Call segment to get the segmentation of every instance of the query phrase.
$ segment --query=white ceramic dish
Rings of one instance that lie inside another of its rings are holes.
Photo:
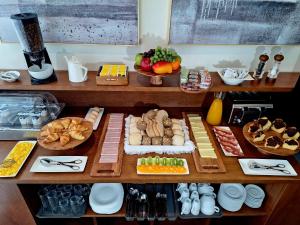
[[[190,153],[194,151],[195,147],[194,143],[190,140],[188,127],[186,125],[184,120],[180,120],[181,124],[182,125],[185,138],[185,142],[183,146],[163,145],[159,146],[155,145],[130,145],[128,139],[129,135],[129,131],[130,121],[133,115],[129,115],[125,120],[125,138],[124,147],[126,154],[132,155],[135,154],[140,154],[153,153],[162,154],[164,153],[169,154],[173,154]]]
[[[246,205],[252,208],[260,208],[265,197],[265,192],[258,186],[253,184],[249,184],[245,186],[246,192],[247,194],[245,202]]]
[[[228,68],[224,68],[222,69],[217,71],[219,75],[225,84],[230,85],[238,85],[242,83],[243,81],[248,80],[253,80],[253,78],[249,75],[248,70],[241,68],[229,68],[234,70],[238,73],[242,71],[242,72],[246,74],[243,78],[234,78],[226,77],[224,76],[225,70]]]
[[[297,174],[293,167],[291,165],[287,160],[271,159],[262,159],[249,158],[245,159],[238,159],[238,160],[243,171],[245,175],[258,175],[277,176],[297,176]],[[282,168],[289,171],[290,173],[291,174],[286,174],[279,171],[267,169],[250,169],[248,165],[248,162],[253,160],[264,165],[274,165],[281,164],[285,165],[285,168]]]
[[[98,114],[97,118],[93,124],[93,130],[97,130],[98,126],[100,122],[104,112],[104,108],[100,108],[99,114]],[[86,120],[87,118],[88,120],[89,116],[93,110],[93,108],[90,108],[85,117]]]
[[[30,170],[30,172],[59,172],[83,172],[85,168],[87,161],[88,157],[86,156],[39,156],[35,161],[32,166]],[[78,170],[74,170],[69,167],[60,165],[54,165],[47,167],[43,166],[40,162],[40,158],[41,160],[42,158],[46,158],[57,161],[66,162],[77,160],[82,160],[82,163],[78,164],[69,164],[79,166],[80,169]]]
[[[221,184],[220,187],[217,197],[218,202],[222,208],[223,208],[228,211],[235,212],[240,210],[246,198],[246,191],[243,185],[235,183],[228,183],[224,184]]]
[[[122,184],[118,183],[95,183],[97,184],[93,184],[90,194],[89,198],[89,202],[92,209],[95,213],[102,214],[112,214],[117,212],[121,209],[123,202],[124,194],[124,190]]]
[[[53,72],[53,66],[50,64],[43,64],[41,69],[38,65],[34,65],[28,68],[28,71],[30,75],[34,78],[39,79],[46,79],[50,77]]]
[[[181,159],[184,161],[184,166],[186,169],[186,173],[145,173],[138,171],[137,172],[138,175],[188,175],[189,173],[188,163],[187,163],[186,159],[182,159],[184,158]],[[141,159],[140,157],[137,161],[137,166],[141,165]]]
[[[20,141],[16,143],[16,145],[23,142],[28,142],[33,144],[33,145],[26,157],[21,164],[16,172],[17,173],[11,174],[13,175],[4,176],[0,176],[1,177],[15,177],[18,173],[27,159],[34,148],[37,142],[38,141]]]
[[[5,81],[8,82],[14,82],[19,79],[20,75],[21,74],[17,71],[7,71],[5,72],[1,72],[0,75],[0,79]]]

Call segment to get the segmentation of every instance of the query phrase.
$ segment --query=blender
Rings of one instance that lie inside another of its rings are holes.
[[[57,80],[56,76],[47,51],[44,45],[40,27],[37,14],[33,13],[22,13],[18,14],[10,15],[13,22],[17,36],[21,44],[28,68],[32,84],[43,84],[52,82]]]

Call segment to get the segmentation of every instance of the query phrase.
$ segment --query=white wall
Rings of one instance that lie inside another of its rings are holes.
[[[139,24],[140,26],[140,44],[137,46],[123,46],[74,44],[46,44],[51,59],[56,69],[66,69],[66,63],[62,56],[67,55],[75,55],[79,57],[83,63],[87,64],[89,70],[97,70],[100,64],[106,62],[122,62],[128,64],[132,70],[134,62],[134,57],[137,52],[144,51],[157,45],[165,46],[168,42],[170,13],[171,11],[171,0],[140,0]],[[258,55],[266,50],[271,54],[275,52],[282,51],[285,57],[281,67],[282,71],[300,71],[300,45],[296,46],[243,46],[239,45],[225,46],[220,45],[216,46],[192,45],[175,45],[171,47],[176,49],[183,59],[183,65],[189,68],[194,68],[200,66],[205,66],[210,70],[215,71],[216,67],[229,66],[237,66],[241,65],[252,70],[255,68],[258,62]],[[24,69],[26,66],[19,43],[0,43],[0,68],[5,69]],[[273,60],[271,60],[267,67],[271,66]]]

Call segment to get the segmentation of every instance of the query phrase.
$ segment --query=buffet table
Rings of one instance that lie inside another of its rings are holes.
[[[132,156],[124,154],[121,177],[91,177],[90,173],[99,142],[101,133],[107,113],[116,112],[137,115],[149,108],[147,104],[154,103],[166,109],[172,117],[182,118],[182,112],[201,112],[200,105],[205,109],[204,99],[211,96],[208,92],[201,96],[183,94],[176,85],[178,78],[165,83],[166,87],[150,87],[135,73],[130,74],[130,85],[125,87],[103,87],[94,85],[94,73],[90,73],[89,82],[76,85],[67,82],[67,73],[58,71],[58,83],[36,86],[30,85],[26,77],[18,83],[2,85],[0,80],[0,90],[45,90],[50,91],[68,104],[62,116],[79,116],[84,117],[89,106],[96,104],[105,107],[105,113],[98,128],[86,142],[72,150],[62,151],[52,151],[44,149],[37,145],[18,174],[15,178],[0,179],[0,183],[5,183],[17,184],[33,216],[37,213],[40,206],[39,200],[36,193],[40,184],[95,183],[100,182],[145,184],[143,183],[180,183],[184,182],[191,183],[205,182],[218,184],[223,183],[261,184],[265,189],[267,197],[261,209],[253,209],[245,206],[236,213],[224,211],[224,217],[238,217],[242,216],[249,217],[248,222],[251,223],[253,217],[253,224],[267,224],[276,208],[281,208],[289,197],[288,193],[291,188],[300,187],[300,176],[293,177],[269,176],[246,176],[242,171],[237,159],[233,157],[226,157],[221,153],[224,164],[226,168],[226,173],[209,174],[205,173],[197,173],[191,153],[177,156],[187,159],[190,173],[187,177],[183,175],[177,176],[141,176],[136,174],[136,163],[138,156]],[[89,156],[84,173],[31,173],[30,169],[37,157],[43,156],[60,155]],[[248,83],[235,87],[229,87],[222,84],[218,76],[213,76],[214,85],[210,91],[247,91],[288,92],[292,90],[299,76],[294,73],[286,73],[279,77],[284,79],[278,79],[275,84],[257,84],[256,87]],[[246,157],[263,158],[270,157],[261,154],[250,144],[244,139],[241,127],[231,127]],[[121,209],[118,213],[110,215],[95,214],[89,207],[84,217],[125,217],[125,205]],[[4,158],[16,143],[15,141],[1,141],[0,150],[0,159]],[[293,157],[287,158],[298,174],[300,174],[300,166]],[[117,96],[125,93],[125,99],[112,100]],[[179,99],[169,102],[175,96],[180,96]],[[143,103],[134,108],[133,106],[139,101]],[[41,220],[35,218],[37,223],[43,224]],[[73,107],[77,104],[81,107]],[[158,100],[157,96],[162,96]],[[87,96],[95,96],[90,98]]]

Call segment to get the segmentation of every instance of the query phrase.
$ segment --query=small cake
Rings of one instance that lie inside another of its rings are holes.
[[[173,130],[170,128],[165,128],[164,131],[164,135],[168,137],[173,137],[174,135]]]
[[[161,145],[162,143],[162,138],[160,137],[153,137],[151,141],[152,143],[152,145]]]
[[[272,126],[271,127],[272,130],[278,133],[282,133],[285,129],[286,127],[286,123],[281,119],[275,119],[273,122]]]
[[[253,137],[253,142],[260,142],[264,140],[265,139],[265,135],[263,131],[256,131],[258,132],[254,133],[252,137]]]
[[[145,135],[143,135],[142,138],[142,145],[151,145],[151,138],[149,136]]]
[[[166,127],[171,127],[172,125],[172,120],[169,118],[165,118],[163,121],[163,126]]]
[[[267,138],[265,142],[265,147],[277,149],[278,148],[282,145],[282,141],[279,137],[275,136],[271,136]]]
[[[293,139],[289,139],[285,140],[282,146],[283,148],[295,151],[298,147],[299,145],[298,141],[297,141]]]
[[[172,138],[165,136],[164,136],[162,141],[163,143],[161,144],[166,145],[172,145]]]
[[[272,124],[268,118],[267,117],[263,117],[258,119],[258,124],[261,126],[263,131],[268,130],[269,130]]]
[[[254,133],[261,130],[262,129],[260,124],[259,124],[257,120],[254,120],[250,125],[248,131],[250,133]]]
[[[183,137],[179,135],[174,135],[172,138],[172,144],[175,146],[183,146],[184,144],[184,137]]]
[[[291,127],[287,128],[284,132],[283,137],[285,139],[292,139],[297,140],[299,138],[300,134],[296,127]]]
[[[129,144],[132,145],[141,145],[142,137],[142,135],[138,133],[132,133],[134,134],[130,134],[129,137]]]

